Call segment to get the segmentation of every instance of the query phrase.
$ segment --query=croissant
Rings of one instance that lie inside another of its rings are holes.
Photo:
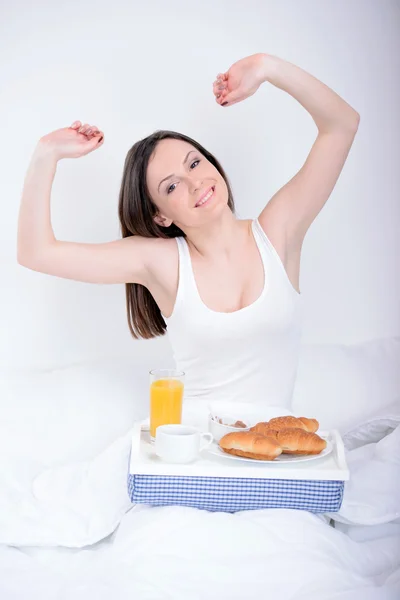
[[[292,416],[284,416],[271,419],[267,422],[258,423],[249,430],[252,432],[267,434],[266,430],[270,429],[279,430],[285,428],[298,428],[313,433],[317,431],[319,427],[319,422],[315,419],[308,419],[304,417],[297,418]]]
[[[222,437],[219,443],[220,448],[227,453],[258,460],[273,460],[282,453],[282,448],[274,439],[258,434],[247,431],[245,432],[231,432]]]
[[[288,428],[278,430],[268,429],[268,436],[275,439],[282,449],[282,453],[286,454],[307,455],[319,454],[321,452],[326,448],[327,442],[315,433],[305,431],[298,428]]]
[[[269,426],[269,422],[261,422],[251,427],[249,431],[253,433],[262,435],[267,436],[271,436],[275,438],[275,435],[278,430],[279,429],[273,429],[273,428]]]

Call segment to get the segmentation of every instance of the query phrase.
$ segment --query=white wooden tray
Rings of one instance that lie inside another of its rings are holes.
[[[312,480],[334,480],[347,481],[349,477],[349,472],[346,461],[343,442],[337,430],[318,432],[333,443],[333,451],[326,456],[307,462],[281,463],[276,462],[262,463],[230,460],[223,456],[220,457],[205,450],[200,455],[198,460],[189,464],[170,464],[162,461],[155,453],[154,445],[150,441],[149,431],[142,431],[142,423],[138,422],[134,427],[132,438],[132,445],[130,463],[130,475],[163,475],[215,477],[279,479]]]

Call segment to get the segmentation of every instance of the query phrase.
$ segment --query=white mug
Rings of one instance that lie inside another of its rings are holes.
[[[171,463],[188,463],[193,461],[198,457],[199,453],[211,444],[213,440],[212,434],[208,433],[201,433],[194,427],[178,424],[168,424],[159,426],[156,430],[155,447],[155,452],[163,461]]]

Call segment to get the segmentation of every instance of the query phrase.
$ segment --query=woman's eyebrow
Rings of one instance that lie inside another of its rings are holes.
[[[169,179],[175,176],[175,174],[172,174],[168,176],[161,180],[158,187],[158,192],[162,183],[168,179]],[[190,150],[192,151],[189,151],[184,160],[182,164],[185,165],[186,161],[187,162],[189,155],[193,152],[197,152],[194,150]]]

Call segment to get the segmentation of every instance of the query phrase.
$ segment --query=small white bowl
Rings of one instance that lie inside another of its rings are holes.
[[[246,427],[235,427],[228,425],[222,424],[212,418],[211,413],[208,418],[208,427],[209,431],[213,436],[215,441],[219,442],[222,437],[227,434],[233,432],[248,431],[250,428],[250,426]]]
[[[253,403],[235,402],[220,400],[209,402],[208,406],[209,412],[212,416],[222,418],[225,423],[226,417],[235,420],[241,420],[250,426],[262,421],[268,421],[272,418],[280,416],[293,415],[293,412],[280,406],[268,405],[266,406],[260,402],[261,403]]]

